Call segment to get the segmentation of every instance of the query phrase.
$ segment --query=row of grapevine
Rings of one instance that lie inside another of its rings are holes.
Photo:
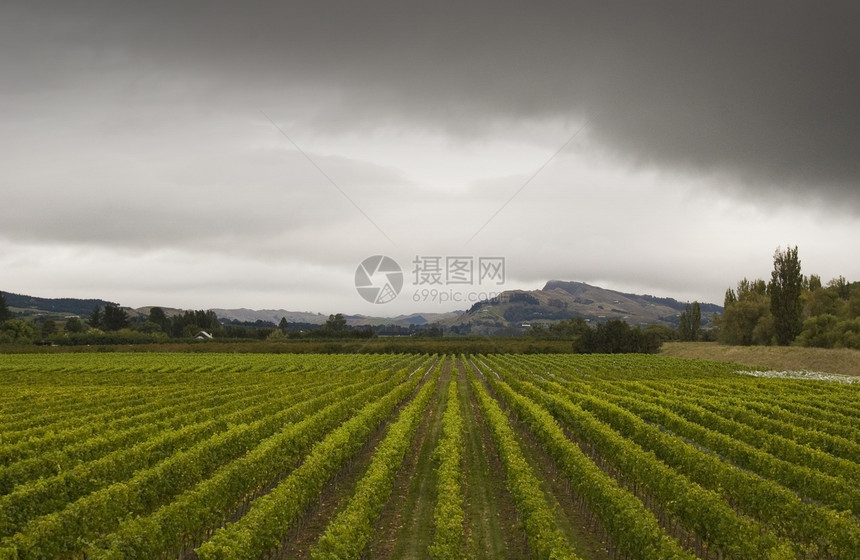
[[[716,492],[706,490],[670,468],[637,445],[619,434],[576,405],[555,394],[548,393],[529,383],[510,379],[509,383],[520,393],[531,398],[576,433],[578,437],[592,446],[597,454],[620,472],[625,482],[643,490],[659,502],[663,512],[676,520],[687,530],[730,558],[753,560],[784,558],[794,558],[794,553],[786,544],[780,544],[772,534],[764,532],[759,524],[736,514]]]
[[[376,450],[369,466],[357,484],[345,507],[330,521],[321,537],[311,551],[312,560],[358,559],[374,534],[374,523],[391,492],[395,477],[402,464],[405,454],[411,443],[423,413],[435,392],[441,366],[437,366],[434,374],[417,395],[400,413],[389,429],[385,437]]]
[[[523,523],[530,547],[538,559],[566,559],[577,560],[577,556],[558,528],[553,513],[549,508],[539,480],[532,470],[525,458],[506,415],[480,382],[470,373],[471,387],[496,446],[505,471],[507,486],[511,493],[517,508],[523,517]]]
[[[121,429],[127,425],[137,425],[137,416],[154,412],[153,405],[159,410],[163,408],[186,403],[194,393],[190,388],[187,392],[169,397],[169,401],[156,400],[142,403],[140,397],[134,400],[135,404],[128,408],[119,409],[111,408],[101,411],[96,414],[82,414],[69,420],[52,423],[16,434],[8,434],[0,448],[0,464],[8,464],[18,460],[43,453],[50,450],[94,436],[107,429]],[[91,410],[87,404],[86,411]]]
[[[239,398],[229,395],[213,400],[203,400],[197,408],[194,401],[172,411],[177,413],[164,418],[160,414],[146,415],[136,426],[119,430],[108,430],[98,435],[59,449],[47,451],[0,467],[0,495],[5,495],[12,491],[13,487],[37,478],[45,478],[69,471],[77,466],[99,459],[112,452],[156,438],[164,431],[177,429],[186,425],[229,415],[226,422],[232,423],[231,412],[236,410],[241,412],[279,404],[265,398],[266,394],[255,394]]]
[[[447,391],[446,406],[442,419],[442,435],[433,454],[439,462],[437,486],[437,502],[433,514],[434,528],[433,542],[429,550],[430,557],[441,560],[466,560],[466,544],[463,526],[464,520],[462,473],[463,422],[458,395],[458,383],[455,377],[449,383]]]
[[[760,396],[747,394],[744,398],[739,397],[729,398],[724,392],[692,397],[696,403],[720,415],[785,437],[804,445],[810,445],[824,452],[849,461],[855,464],[860,463],[860,430],[854,425],[856,421],[836,423],[823,420],[818,416],[812,417],[790,412],[787,403],[769,404],[763,401]]]
[[[733,409],[722,400],[715,398],[709,399],[666,397],[660,393],[637,384],[625,388],[627,396],[641,399],[668,409],[695,423],[721,433],[755,448],[763,450],[777,458],[794,464],[814,469],[834,477],[840,477],[852,483],[856,487],[860,477],[860,465],[844,458],[836,457],[822,450],[799,444],[793,440],[729,417]],[[745,417],[755,425],[761,424],[751,418]]]
[[[173,456],[177,450],[186,449],[227,429],[227,423],[209,420],[162,433],[152,440],[120,451],[101,460],[79,466],[49,478],[35,480],[15,487],[14,491],[0,498],[0,537],[7,537],[23,529],[24,525],[29,521],[62,509],[77,499],[100,489],[113,482],[130,476],[139,468],[146,467]]]
[[[860,550],[860,527],[850,516],[812,503],[806,503],[793,492],[772,481],[738,468],[668,432],[616,404],[608,402],[588,391],[574,392],[554,382],[535,380],[538,385],[577,404],[611,426],[622,435],[655,454],[663,462],[703,487],[719,492],[734,507],[758,520],[762,525],[804,545],[810,554],[826,558],[850,558],[854,551]]]
[[[354,386],[342,400],[335,400],[323,410],[286,427],[280,432],[270,437],[250,452],[219,470],[211,477],[180,495],[148,516],[133,518],[123,522],[114,533],[99,538],[95,547],[87,552],[90,558],[134,558],[147,559],[174,554],[201,543],[207,532],[223,524],[226,519],[242,502],[276,481],[292,468],[311,446],[366,401],[380,398],[402,382],[405,374],[401,372],[385,381],[360,390]]]
[[[354,455],[381,423],[389,417],[397,404],[413,392],[422,379],[420,375],[411,375],[407,382],[399,385],[384,397],[367,404],[354,416],[313,446],[303,463],[268,493],[254,500],[246,514],[235,522],[229,523],[195,550],[200,560],[254,559],[259,558],[277,548],[303,511],[322,490],[326,482]]]
[[[635,496],[618,486],[617,482],[597,467],[580,449],[567,438],[555,420],[548,412],[526,397],[513,391],[510,386],[496,377],[496,372],[486,376],[489,384],[504,402],[514,410],[554,459],[573,487],[583,498],[592,512],[596,515],[618,549],[637,559],[690,559],[694,558],[663,532],[656,519]]]
[[[180,424],[173,430],[159,433],[150,439],[128,448],[122,448],[97,460],[79,465],[51,477],[17,485],[13,492],[0,498],[0,536],[7,536],[20,529],[27,520],[59,509],[79,497],[131,476],[136,470],[149,467],[200,441],[235,424],[242,424],[256,418],[257,407],[246,407],[216,420],[205,417],[201,419],[196,418],[199,411],[193,414],[184,425]],[[273,415],[268,425],[270,429],[277,429],[278,423],[284,421],[304,409],[300,407],[294,410],[287,408]],[[273,404],[283,406],[295,406],[315,393],[299,392],[287,397],[283,402]],[[270,410],[271,403],[259,406],[264,410]]]
[[[629,394],[605,395],[646,420],[660,424],[676,433],[718,453],[738,466],[779,483],[801,495],[839,509],[860,513],[860,491],[842,478],[828,475],[808,467],[789,463],[743,442],[730,435],[711,428],[712,418],[703,419],[701,424],[687,419],[671,410],[672,405],[665,403],[661,400],[651,403],[641,395]],[[686,406],[685,411],[691,415],[696,411]],[[777,446],[779,441],[773,441],[772,445]],[[768,440],[775,438],[771,435]]]
[[[77,550],[86,541],[115,527],[119,519],[130,513],[143,513],[163,503],[176,494],[208,476],[221,465],[248,451],[264,439],[282,428],[285,423],[296,421],[345,396],[353,390],[350,386],[292,406],[273,416],[247,424],[236,425],[186,449],[172,454],[165,460],[150,468],[138,471],[127,482],[118,482],[89,494],[62,510],[33,519],[11,538],[21,558],[49,558],[61,553]]]
[[[787,384],[782,388],[778,395],[758,390],[763,380],[756,380],[758,397],[772,404],[784,405],[809,418],[826,420],[832,423],[840,424],[846,421],[856,421],[860,414],[856,400],[856,395],[852,389],[829,384],[831,391],[815,394],[816,389],[822,386],[810,387],[809,382],[797,381],[793,384]],[[743,392],[743,387],[723,380],[718,383],[703,384],[703,391],[717,391],[725,395],[731,395],[742,398],[749,396],[750,391]]]

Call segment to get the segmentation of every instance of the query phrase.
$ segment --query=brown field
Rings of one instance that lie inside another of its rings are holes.
[[[803,370],[850,375],[860,375],[860,351],[849,349],[832,349],[796,347],[752,346],[728,346],[715,343],[688,343],[675,342],[663,344],[661,355],[683,358],[733,362],[760,369],[791,370]]]

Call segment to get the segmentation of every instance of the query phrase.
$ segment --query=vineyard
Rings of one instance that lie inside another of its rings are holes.
[[[856,559],[860,558],[860,383],[739,375],[737,365],[642,355],[400,355],[139,354],[0,355],[0,559],[98,558],[185,559],[369,558],[502,559]]]

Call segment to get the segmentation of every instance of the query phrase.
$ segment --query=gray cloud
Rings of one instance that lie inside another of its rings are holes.
[[[860,201],[860,5],[848,2],[469,2],[77,2],[37,1],[0,4],[0,184],[5,212],[0,223],[3,262],[25,282],[48,277],[49,259],[26,254],[82,246],[81,266],[61,260],[80,286],[93,286],[86,255],[139,254],[158,275],[136,274],[140,289],[220,294],[225,285],[243,283],[271,301],[280,286],[293,285],[307,297],[322,266],[330,286],[341,273],[348,285],[356,259],[378,252],[451,254],[587,119],[586,131],[468,246],[474,254],[505,254],[519,270],[511,273],[528,288],[552,278],[615,282],[619,286],[661,286],[675,296],[695,283],[711,301],[749,269],[750,251],[766,266],[776,244],[803,242],[822,253],[820,274],[853,273],[839,267],[857,260],[827,252],[826,231],[852,237]],[[395,249],[262,117],[260,106],[399,244]],[[187,255],[197,255],[231,271],[205,287]],[[698,213],[694,230],[678,234],[677,216]],[[824,207],[797,235],[798,215]],[[841,222],[819,227],[822,214],[832,223],[834,207],[842,210]],[[127,279],[116,277],[108,284],[122,290]],[[264,281],[230,268],[250,269]],[[666,271],[695,268],[688,276]]]
[[[295,111],[293,117],[335,128],[378,125],[392,118],[477,136],[499,121],[523,119],[590,118],[595,137],[618,156],[640,164],[731,172],[752,185],[777,183],[789,191],[811,189],[831,198],[855,197],[860,176],[860,109],[856,101],[860,92],[860,8],[855,2],[612,2],[479,3],[413,2],[334,3],[187,2],[105,3],[28,3],[4,8],[2,43],[5,91],[29,95],[74,86],[120,99],[178,97],[214,104],[255,98],[271,104],[288,99],[300,88],[340,92],[326,106],[309,114]]]

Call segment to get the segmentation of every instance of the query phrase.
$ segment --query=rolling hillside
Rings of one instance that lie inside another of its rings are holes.
[[[504,292],[497,301],[478,303],[467,312],[451,320],[444,322],[446,326],[481,334],[491,334],[502,329],[522,329],[524,325],[531,325],[578,317],[593,322],[621,319],[633,325],[646,324],[660,324],[675,327],[678,323],[678,316],[685,308],[686,302],[680,302],[675,299],[625,293],[606,289],[579,282],[554,281],[547,282],[543,289],[529,291],[517,290]],[[722,312],[722,307],[712,304],[701,303],[703,323],[706,327],[712,320],[713,315]]]

